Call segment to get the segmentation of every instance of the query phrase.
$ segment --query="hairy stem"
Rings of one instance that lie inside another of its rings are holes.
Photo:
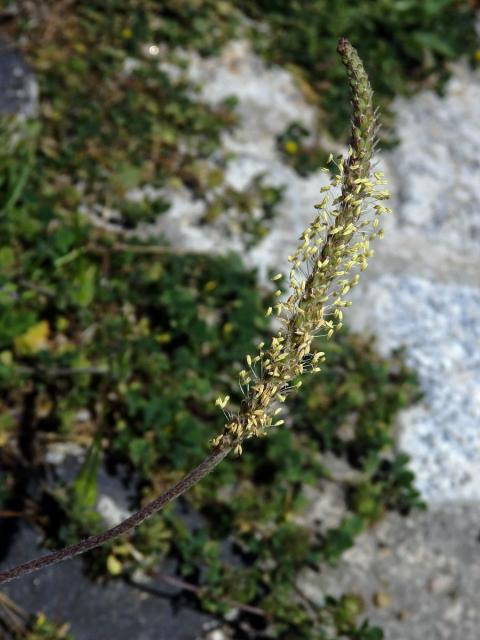
[[[221,448],[213,451],[194,469],[164,493],[149,503],[144,507],[114,527],[98,534],[89,537],[77,543],[6,570],[0,572],[0,585],[68,559],[88,551],[131,531],[147,519],[162,509],[168,504],[186,492],[212,471],[229,453],[230,448]]]

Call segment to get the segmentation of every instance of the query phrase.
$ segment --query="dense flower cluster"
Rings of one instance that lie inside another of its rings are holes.
[[[325,335],[329,338],[342,326],[343,309],[352,303],[344,298],[352,288],[358,284],[360,273],[367,267],[368,259],[374,254],[369,243],[384,233],[379,226],[379,217],[390,210],[381,203],[390,196],[382,187],[385,183],[382,173],[372,171],[371,166],[376,137],[376,117],[372,104],[372,92],[366,73],[355,49],[345,40],[341,40],[338,49],[347,70],[352,94],[352,138],[346,156],[335,162],[330,158],[335,167],[329,184],[322,188],[323,199],[316,207],[318,214],[301,236],[298,248],[290,258],[289,297],[281,301],[282,290],[275,291],[280,302],[267,310],[267,315],[276,313],[282,327],[267,346],[263,343],[259,344],[257,355],[246,357],[247,367],[239,374],[239,383],[244,397],[238,413],[228,411],[229,396],[217,398],[216,403],[224,411],[227,422],[223,433],[212,441],[214,447],[233,447],[237,454],[241,454],[243,439],[264,435],[269,427],[280,426],[284,422],[279,416],[288,393],[302,384],[299,376],[306,372],[319,371],[325,356],[323,352],[313,350],[314,337]],[[277,281],[283,277],[278,273],[272,280]]]

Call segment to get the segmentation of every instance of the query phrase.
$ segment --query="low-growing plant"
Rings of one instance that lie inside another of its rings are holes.
[[[348,92],[340,63],[334,54],[336,40],[346,32],[360,52],[383,107],[395,95],[408,93],[421,86],[441,87],[448,76],[450,62],[465,54],[473,62],[478,51],[474,8],[469,0],[370,0],[361,2],[317,0],[265,0],[197,1],[175,0],[117,0],[63,3],[45,0],[25,5],[7,1],[16,17],[14,33],[38,78],[42,98],[40,114],[42,129],[39,170],[34,177],[47,203],[61,204],[67,209],[77,208],[80,203],[94,210],[109,211],[115,224],[130,228],[153,220],[170,206],[173,190],[182,187],[205,206],[205,219],[243,230],[249,245],[260,240],[273,212],[270,185],[264,184],[265,190],[245,188],[237,192],[225,183],[225,169],[230,158],[221,149],[221,134],[236,124],[234,97],[213,108],[204,102],[185,71],[189,64],[178,48],[204,56],[219,54],[221,47],[235,38],[247,38],[265,59],[292,70],[308,99],[320,108],[322,116],[318,131],[346,137],[348,130]],[[302,174],[320,166],[327,154],[316,136],[300,146],[298,124],[292,123],[282,137],[287,147],[285,155]],[[146,185],[157,189],[139,195],[138,190]],[[256,218],[258,210],[264,211],[260,221]],[[130,191],[138,191],[133,203]],[[301,148],[292,153],[294,143]]]
[[[0,628],[10,635],[8,636],[16,640],[75,640],[69,632],[68,624],[58,625],[52,622],[42,613],[35,615],[28,615],[23,610],[6,595],[0,594]]]
[[[336,136],[347,133],[349,117],[347,89],[340,80],[343,72],[338,59],[333,54],[336,40],[346,33],[357,48],[371,77],[376,94],[383,108],[396,95],[410,93],[418,86],[436,86],[441,88],[448,77],[448,63],[465,54],[473,63],[478,47],[478,37],[475,30],[475,6],[468,0],[404,0],[372,0],[368,2],[352,2],[348,0],[338,0],[333,3],[328,0],[240,0],[232,4],[240,7],[251,18],[262,21],[266,26],[265,31],[259,33],[252,29],[255,48],[273,62],[285,64],[295,71],[304,84],[307,94],[322,107],[324,120],[329,130]]]

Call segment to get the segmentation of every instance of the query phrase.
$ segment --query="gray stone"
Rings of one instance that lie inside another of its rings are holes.
[[[134,587],[120,580],[116,580],[106,585],[92,582],[83,574],[82,559],[78,558],[4,586],[1,590],[25,610],[31,612],[43,611],[52,621],[69,622],[76,640],[91,640],[95,638],[109,638],[145,640],[191,640],[201,634],[203,624],[209,618],[188,607],[175,608],[170,597],[180,594],[178,590],[172,588],[159,581],[149,584],[147,588]],[[9,557],[9,563],[29,559],[34,552],[40,553],[38,535],[23,526],[16,538],[14,546]],[[0,566],[6,566],[3,561]]]
[[[0,113],[7,114],[19,114],[25,117],[33,117],[37,114],[38,108],[38,87],[34,76],[27,66],[18,52],[4,41],[0,39],[0,85],[3,89],[0,93]]]
[[[399,446],[412,456],[412,467],[416,474],[417,485],[430,504],[458,498],[465,500],[480,499],[480,353],[477,346],[480,342],[480,290],[459,285],[447,285],[409,276],[385,275],[363,284],[356,293],[357,299],[352,320],[354,328],[361,331],[368,330],[376,335],[378,347],[385,354],[401,346],[406,347],[406,361],[418,374],[424,395],[422,404],[401,415]]]
[[[301,577],[300,586],[315,601],[321,601],[326,592],[339,597],[348,590],[361,594],[367,606],[366,615],[371,622],[384,628],[386,640],[477,640],[480,626],[480,609],[478,605],[478,593],[480,589],[480,566],[477,561],[480,545],[478,537],[480,530],[480,505],[476,502],[459,504],[452,503],[404,518],[396,514],[390,514],[372,530],[360,536],[354,548],[345,554],[336,568],[323,570],[321,575],[310,572]],[[388,606],[378,606],[378,594],[388,594]]]

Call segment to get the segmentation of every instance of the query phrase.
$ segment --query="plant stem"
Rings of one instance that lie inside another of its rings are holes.
[[[202,591],[202,587],[191,583],[175,576],[171,576],[160,572],[154,572],[154,577],[174,587],[199,595]],[[227,605],[231,607],[262,618],[268,619],[269,615],[266,611],[258,607],[234,601],[227,598],[220,599]],[[140,587],[144,586],[131,580],[128,582]]]
[[[130,531],[190,489],[213,470],[227,455],[231,451],[229,447],[215,449],[196,467],[168,490],[116,526],[103,532],[89,537],[79,542],[17,566],[0,572],[0,585],[68,559],[97,547]]]

